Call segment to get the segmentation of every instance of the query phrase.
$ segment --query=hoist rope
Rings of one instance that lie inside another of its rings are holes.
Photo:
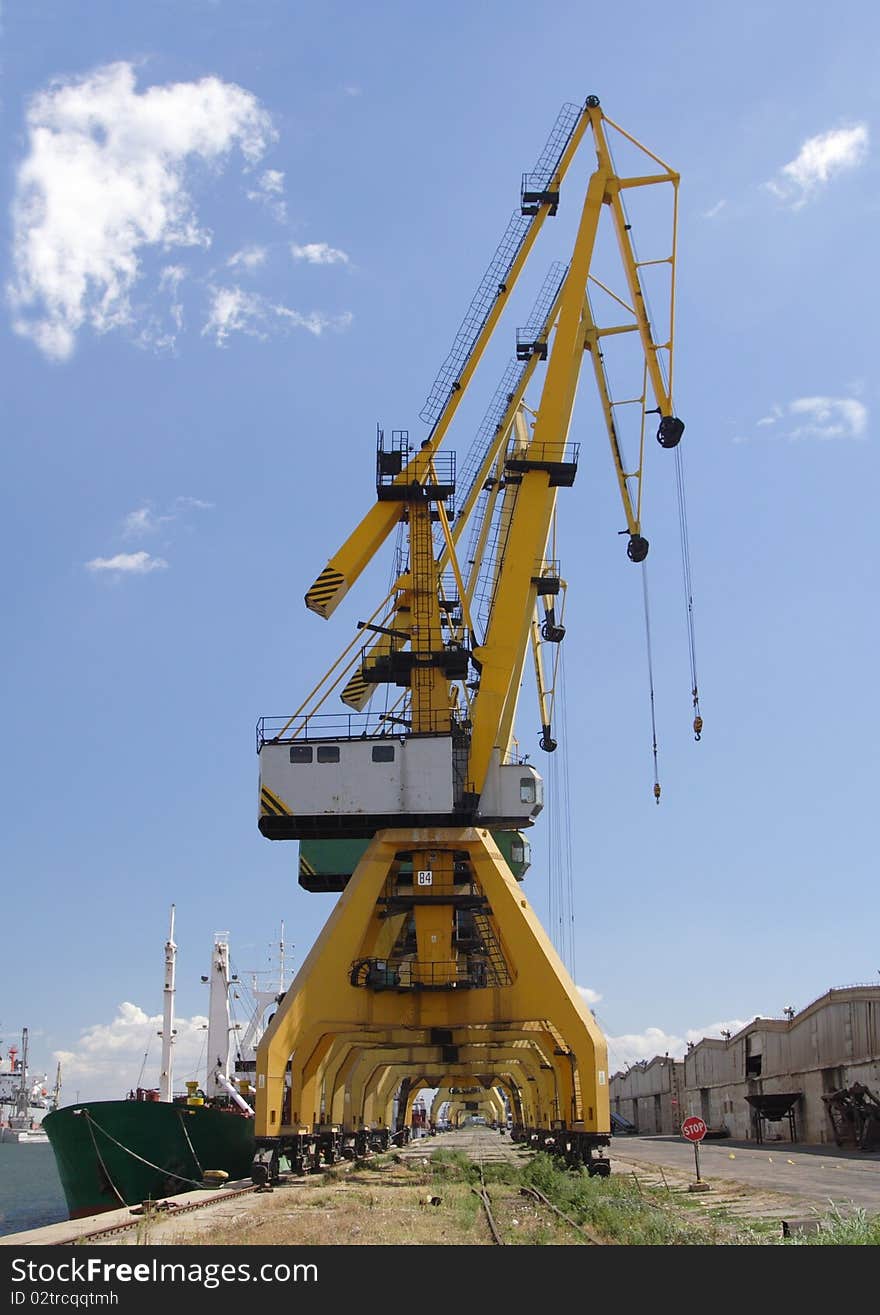
[[[576,980],[576,959],[574,929],[575,914],[573,860],[571,787],[567,701],[564,660],[564,644],[559,644],[560,711],[561,745],[563,760],[564,797],[563,804],[563,869],[565,902],[564,908],[567,937],[567,953],[564,960],[572,978]]]
[[[566,701],[561,655],[564,646],[560,643],[557,647],[557,670],[560,670],[557,702],[559,709],[558,729],[559,749],[550,755],[550,841],[548,922],[555,947],[570,975],[575,976],[573,852],[571,816],[571,800]]]
[[[643,596],[650,700],[653,762],[654,772],[654,794],[655,800],[659,805],[661,788],[659,782],[657,737],[656,726],[655,701],[649,603],[646,565],[643,561],[642,568]]]
[[[559,939],[558,912],[560,900],[559,860],[561,845],[559,835],[559,825],[561,814],[561,808],[559,800],[559,766],[555,754],[551,754],[549,765],[549,795],[548,802],[550,841],[548,868],[548,924],[550,935],[558,952],[562,958],[562,946]]]
[[[693,727],[695,739],[700,741],[703,723],[700,711],[696,660],[692,580],[687,519],[683,462],[680,444],[675,449],[675,464],[681,546],[683,577],[686,609],[694,720]]]

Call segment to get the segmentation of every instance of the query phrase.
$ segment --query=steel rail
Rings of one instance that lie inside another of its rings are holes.
[[[480,1188],[474,1187],[471,1189],[480,1200],[483,1206],[487,1221],[494,1243],[498,1245],[505,1245],[503,1240],[498,1231],[494,1217],[492,1212],[490,1199],[486,1187],[482,1186]]]
[[[185,1203],[161,1201],[132,1205],[129,1210],[133,1217],[110,1226],[60,1240],[48,1245],[57,1246],[76,1245],[132,1229],[145,1222],[158,1222],[163,1219],[170,1219],[244,1196],[274,1190],[263,1185],[253,1184],[241,1188],[221,1189],[217,1194],[206,1199]],[[350,1161],[338,1160],[331,1165],[324,1163],[306,1175],[284,1174],[281,1181],[326,1174],[330,1171],[348,1170],[369,1156]]]
[[[579,1224],[567,1214],[562,1211],[541,1192],[533,1187],[524,1186],[520,1189],[521,1195],[531,1197],[547,1207],[580,1233],[593,1245],[605,1245],[608,1243],[591,1229]]]
[[[69,1237],[49,1244],[55,1246],[75,1245],[129,1230],[146,1221],[154,1222],[161,1218],[171,1218],[242,1196],[255,1193],[258,1189],[255,1184],[247,1187],[229,1190],[205,1200],[196,1201],[186,1204],[170,1203],[164,1200],[130,1207],[132,1218],[107,1227]]]

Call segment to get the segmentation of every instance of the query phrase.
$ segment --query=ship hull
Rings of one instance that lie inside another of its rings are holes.
[[[48,1114],[41,1125],[52,1146],[71,1220],[200,1188],[205,1170],[222,1170],[232,1182],[249,1175],[254,1153],[253,1120],[226,1109],[149,1101],[122,1100],[90,1103],[65,1107]]]

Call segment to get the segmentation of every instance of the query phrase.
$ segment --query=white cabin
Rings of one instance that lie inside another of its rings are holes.
[[[543,780],[534,768],[524,763],[501,764],[495,756],[478,802],[465,778],[466,750],[460,737],[449,735],[388,735],[376,737],[266,740],[259,747],[260,777],[259,828],[270,839],[368,837],[384,827],[479,825],[518,829],[532,825],[543,806]]]

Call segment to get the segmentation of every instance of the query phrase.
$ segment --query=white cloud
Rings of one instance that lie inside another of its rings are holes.
[[[278,222],[283,223],[286,219],[286,204],[283,198],[284,172],[276,170],[266,170],[260,175],[256,187],[247,193],[249,199],[264,204],[274,216]]]
[[[576,988],[588,1005],[594,1005],[602,1000],[602,995],[591,988],[582,986]]]
[[[775,178],[765,184],[766,189],[798,210],[837,174],[858,167],[867,159],[869,140],[868,124],[862,122],[849,127],[834,129],[807,139],[803,144],[796,158],[783,166]]]
[[[246,167],[254,166],[276,135],[269,117],[250,92],[215,77],[136,90],[134,68],[127,62],[103,66],[81,79],[56,82],[33,98],[28,108],[28,154],[18,169],[13,207],[13,279],[7,290],[17,332],[33,339],[48,357],[63,360],[72,355],[77,333],[86,325],[100,333],[132,323],[131,290],[141,275],[143,251],[210,245],[211,234],[202,224],[186,187],[187,171],[196,161],[208,162],[219,172],[234,147],[242,153]],[[178,273],[167,286],[177,287]]]
[[[265,263],[267,256],[267,248],[253,244],[236,252],[227,260],[227,266],[234,269],[243,268],[251,273]]]
[[[686,1040],[695,1044],[704,1038],[720,1038],[725,1031],[733,1036],[748,1024],[751,1020],[732,1019],[708,1024],[700,1028],[686,1030]]]
[[[123,535],[127,538],[143,537],[157,532],[169,523],[179,520],[183,512],[188,509],[199,510],[211,509],[214,504],[195,498],[178,496],[170,508],[162,512],[157,512],[148,504],[129,512],[123,520]]]
[[[312,264],[326,265],[349,262],[349,257],[344,251],[330,247],[326,242],[301,245],[291,244],[291,254],[295,260],[303,260]]]
[[[612,1071],[617,1071],[635,1063],[668,1053],[675,1057],[681,1057],[685,1053],[686,1043],[684,1039],[674,1035],[665,1033],[661,1028],[650,1027],[640,1034],[626,1034],[618,1036],[608,1036],[609,1065]]]
[[[230,333],[239,332],[265,339],[267,335],[259,326],[265,316],[265,299],[254,293],[245,292],[237,286],[232,288],[216,288],[212,290],[212,298],[208,318],[202,330],[202,336],[213,335],[218,346],[225,345]]]
[[[759,418],[756,424],[760,427],[764,427],[773,425],[784,416],[784,409],[777,404],[773,404],[770,411],[766,416]]]
[[[121,553],[109,558],[97,557],[86,563],[86,568],[93,572],[110,572],[117,575],[132,574],[145,574],[168,567],[168,562],[161,558],[152,556],[144,550],[133,553]]]
[[[284,174],[282,171],[274,170],[267,170],[260,176],[260,188],[266,195],[275,196],[283,194]]]
[[[821,439],[844,438],[859,439],[865,436],[868,414],[866,406],[860,401],[852,398],[806,397],[796,399],[789,404],[791,414],[804,418],[804,422],[789,432],[789,438],[816,437]]]
[[[175,500],[175,508],[191,508],[201,510],[213,509],[214,503],[188,496],[178,496]]]
[[[686,1052],[688,1042],[696,1043],[703,1038],[720,1038],[723,1032],[728,1031],[733,1035],[746,1025],[747,1020],[734,1019],[710,1024],[703,1027],[688,1029],[683,1037],[667,1033],[658,1027],[648,1027],[641,1033],[607,1037],[609,1056],[609,1065],[612,1072],[616,1072],[643,1061],[648,1061],[656,1056],[669,1056],[676,1059],[682,1059]]]
[[[774,403],[769,413],[756,421],[756,427],[774,430],[767,436],[792,441],[811,438],[822,440],[862,440],[866,436],[869,414],[866,405],[855,397],[810,396],[793,399],[784,406]],[[740,434],[733,441],[740,443],[748,442],[748,436]]]
[[[725,199],[721,199],[713,206],[701,213],[703,218],[710,219],[717,217],[727,205],[727,201]]]
[[[162,1029],[162,1014],[149,1015],[137,1005],[124,1001],[118,1008],[116,1017],[108,1024],[96,1024],[83,1031],[74,1049],[55,1051],[54,1058],[61,1063],[65,1094],[63,1104],[72,1103],[77,1090],[81,1100],[120,1099],[134,1086],[157,1087],[159,1082],[161,1043],[157,1035]],[[174,1085],[177,1091],[189,1077],[204,1083],[207,1018],[197,1015],[189,1019],[175,1017],[176,1036],[173,1049]]]
[[[158,516],[154,513],[150,507],[146,506],[128,513],[124,519],[123,526],[123,533],[125,537],[137,537],[156,532],[167,518]]]
[[[183,329],[183,307],[178,295],[180,286],[187,275],[186,269],[179,265],[171,265],[163,268],[160,275],[159,286],[160,292],[167,292],[171,299],[170,312],[174,323],[178,331]]]
[[[327,330],[341,331],[349,327],[353,319],[350,312],[329,316],[321,312],[302,313],[282,305],[273,303],[261,295],[243,290],[237,286],[229,288],[213,288],[209,315],[201,334],[213,336],[218,346],[225,345],[230,335],[237,332],[260,339],[266,339],[271,329],[288,328],[303,328],[317,337]]]

